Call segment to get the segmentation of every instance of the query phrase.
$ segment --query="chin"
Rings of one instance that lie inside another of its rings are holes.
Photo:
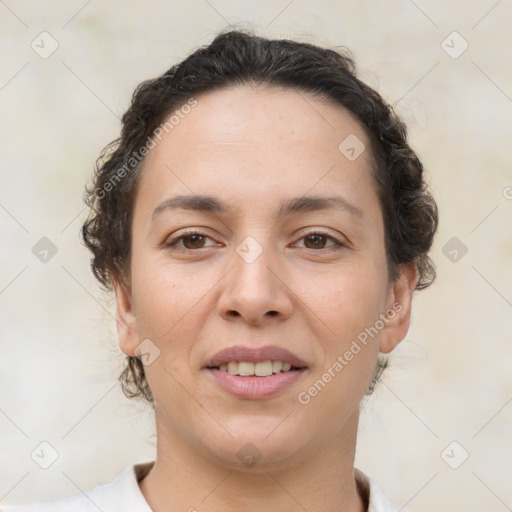
[[[260,429],[252,422],[247,429],[240,429],[236,431],[230,430],[233,437],[226,435],[221,443],[204,447],[220,464],[232,470],[256,473],[291,468],[296,463],[295,458],[304,448],[303,440],[294,439],[291,433],[285,429],[281,431],[276,427],[282,419],[273,418],[272,427],[267,428],[269,422],[265,422],[265,428]]]

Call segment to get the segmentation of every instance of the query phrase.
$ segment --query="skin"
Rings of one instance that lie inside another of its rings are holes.
[[[152,509],[158,512],[196,510],[212,512],[231,510],[258,511],[363,511],[364,505],[353,478],[359,404],[369,385],[379,351],[389,353],[405,336],[409,326],[411,300],[418,273],[414,265],[402,266],[397,281],[388,279],[382,214],[371,169],[368,136],[346,109],[298,91],[244,85],[200,95],[196,106],[146,156],[141,185],[136,198],[132,228],[132,257],[128,287],[112,274],[116,295],[120,347],[127,355],[137,355],[140,342],[148,338],[161,352],[145,369],[154,398],[158,444],[155,465],[139,487]],[[252,346],[277,345],[289,349],[307,363],[308,369],[296,384],[276,396],[262,400],[237,399],[214,384],[202,367],[218,350],[237,344]],[[376,322],[396,302],[402,309],[306,406],[298,402],[297,394],[308,389],[350,346],[359,333]],[[362,212],[358,216],[345,207],[301,212],[282,217],[275,216],[281,200],[309,195],[324,196],[340,195]],[[227,214],[182,209],[164,210],[152,223],[152,212],[163,201],[177,195],[208,194],[230,205]],[[337,148],[349,134],[355,134],[368,149],[352,163]],[[235,248],[248,236],[254,237],[264,252],[250,264],[240,257]],[[262,458],[252,467],[245,466],[236,454],[247,443],[255,445]],[[165,247],[166,240],[186,235],[185,228],[197,228],[206,238],[181,238],[175,246]],[[328,237],[310,237],[319,231]]]

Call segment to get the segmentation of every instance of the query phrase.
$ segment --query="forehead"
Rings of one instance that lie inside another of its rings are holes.
[[[172,118],[173,123],[168,131],[173,131],[176,144],[183,138],[192,137],[196,144],[241,144],[274,145],[283,144],[283,151],[289,145],[299,146],[306,141],[313,141],[319,147],[319,137],[324,138],[326,144],[337,147],[336,142],[349,135],[356,135],[365,145],[368,139],[363,128],[349,110],[342,106],[320,96],[297,89],[271,85],[255,85],[243,84],[210,91],[196,97],[196,107],[187,109],[185,114],[181,113],[182,107],[178,108],[166,118]],[[313,144],[307,144],[306,150],[313,150]]]
[[[232,204],[248,201],[272,201],[280,194],[284,200],[288,196],[312,192],[316,195],[332,193],[334,188],[353,196],[374,188],[371,172],[372,161],[369,150],[369,143],[364,129],[349,111],[342,107],[303,91],[279,87],[239,85],[202,94],[196,97],[197,105],[179,114],[179,109],[166,119],[173,117],[172,129],[165,131],[144,161],[141,183],[146,194],[152,195],[153,202],[164,199],[170,193],[183,194],[216,192]],[[345,153],[347,140],[359,154],[355,159]]]

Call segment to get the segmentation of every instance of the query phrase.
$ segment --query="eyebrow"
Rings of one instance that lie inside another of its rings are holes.
[[[364,218],[363,212],[349,201],[341,196],[316,196],[304,196],[288,199],[281,201],[276,212],[276,217],[283,217],[298,213],[317,211],[337,208],[346,211],[352,215],[361,219]],[[181,195],[165,200],[154,209],[152,216],[153,221],[164,211],[175,209],[186,209],[216,214],[224,214],[229,213],[231,209],[229,205],[212,196],[206,195]]]

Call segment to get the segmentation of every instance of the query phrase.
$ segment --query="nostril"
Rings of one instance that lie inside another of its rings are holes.
[[[269,316],[275,316],[279,313],[277,311],[271,310],[273,311],[268,311],[267,314]]]

